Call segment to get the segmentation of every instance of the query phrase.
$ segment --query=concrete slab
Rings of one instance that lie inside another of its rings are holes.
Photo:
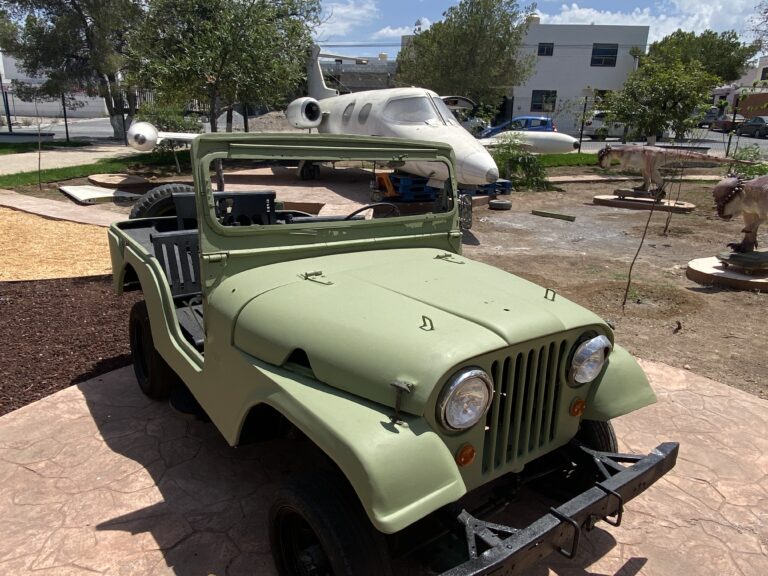
[[[0,418],[0,574],[71,575],[79,574],[142,575],[274,575],[264,517],[273,491],[296,456],[288,442],[235,449],[228,447],[212,425],[178,416],[165,404],[151,401],[140,395],[130,366],[58,393]],[[642,362],[659,396],[658,404],[615,421],[623,450],[641,452],[671,438],[682,442],[676,469],[628,506],[622,527],[590,532],[575,562],[552,556],[530,573],[536,575],[630,574],[763,575],[768,573],[768,402],[686,371],[651,362]]]
[[[95,206],[80,206],[70,202],[58,201],[40,198],[0,189],[0,206],[3,206],[57,220],[64,220],[107,227],[112,223],[127,219],[126,214]]]

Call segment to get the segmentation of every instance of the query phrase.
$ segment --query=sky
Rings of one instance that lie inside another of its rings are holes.
[[[737,30],[745,42],[751,40],[749,21],[759,0],[584,0],[577,2],[564,2],[560,0],[537,0],[537,10],[543,24],[584,24],[649,25],[649,42],[656,41],[680,28],[687,31],[701,32],[709,28],[716,31]],[[443,12],[458,1],[444,0],[322,0],[324,21],[314,35],[325,51],[353,55],[368,56],[384,52],[394,56],[398,49],[401,35],[412,33],[415,23],[420,20],[425,27],[442,18]],[[528,4],[522,0],[521,6]]]

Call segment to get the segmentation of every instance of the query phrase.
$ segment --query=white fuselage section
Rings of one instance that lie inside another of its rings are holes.
[[[498,170],[492,157],[481,143],[460,125],[436,93],[422,88],[394,88],[360,92],[326,98],[319,101],[323,118],[317,129],[322,133],[369,135],[432,141],[450,144],[454,149],[458,182],[467,185],[482,185],[494,182],[498,179]],[[447,180],[449,176],[445,165],[440,163],[407,162],[402,169],[410,173],[439,180]]]

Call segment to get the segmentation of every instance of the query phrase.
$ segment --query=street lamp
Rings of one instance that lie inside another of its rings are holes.
[[[581,117],[581,125],[580,129],[578,149],[578,153],[581,153],[582,142],[583,138],[583,133],[587,109],[588,99],[591,94],[592,96],[592,90],[589,86],[581,91],[584,98],[583,111]]]

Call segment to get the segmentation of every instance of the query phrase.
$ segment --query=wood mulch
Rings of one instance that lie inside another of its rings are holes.
[[[119,298],[113,290],[106,228],[52,220],[0,207],[0,381],[0,416],[64,388],[130,363],[128,336],[128,318],[131,305],[141,297],[139,293],[129,293]]]

